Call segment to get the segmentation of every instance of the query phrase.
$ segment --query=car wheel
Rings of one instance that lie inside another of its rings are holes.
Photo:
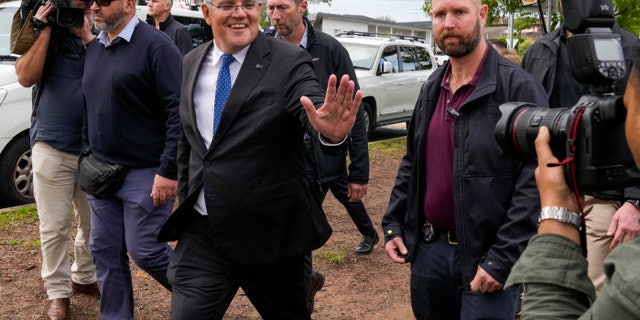
[[[367,138],[371,138],[372,134],[375,129],[375,118],[373,114],[372,110],[369,104],[365,102],[362,102],[363,108],[365,112],[364,118],[365,120],[365,127],[367,131]]]
[[[7,206],[34,203],[31,152],[28,134],[23,134],[7,146],[3,156],[0,160],[0,203]]]

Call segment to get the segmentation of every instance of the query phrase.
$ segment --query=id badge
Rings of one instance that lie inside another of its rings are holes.
[[[425,222],[422,228],[423,235],[423,239],[428,242],[432,240],[435,234],[435,231],[433,226],[430,222],[426,221]]]

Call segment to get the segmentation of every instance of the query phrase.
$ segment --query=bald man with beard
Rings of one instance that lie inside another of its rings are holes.
[[[486,20],[488,7],[477,0],[433,0],[431,14],[436,43],[451,59],[433,73],[422,88],[407,133],[407,145],[382,223],[386,253],[395,263],[411,263],[411,303],[416,319],[514,319],[520,287],[502,289],[511,268],[524,249],[529,238],[535,233],[539,202],[534,177],[535,162],[508,161],[502,158],[502,150],[494,137],[495,125],[501,115],[499,105],[511,101],[521,101],[546,106],[546,94],[540,84],[529,74],[503,57],[482,39],[482,27]]]

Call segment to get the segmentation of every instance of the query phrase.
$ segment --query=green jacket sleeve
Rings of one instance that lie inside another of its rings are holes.
[[[587,274],[587,262],[579,245],[561,236],[549,234],[543,234],[532,237],[526,249],[512,269],[506,285],[524,284],[524,293],[522,309],[522,319],[577,319],[589,308],[589,301],[595,299],[595,290]]]

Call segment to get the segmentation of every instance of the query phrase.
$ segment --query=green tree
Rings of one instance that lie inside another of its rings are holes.
[[[621,27],[635,34],[636,35],[640,35],[640,3],[636,0],[613,0],[614,5],[616,14],[616,20]]]
[[[514,20],[514,29],[519,35],[522,30],[530,28],[533,25],[537,24],[537,17],[532,15],[525,15],[527,16],[522,16],[515,19]]]
[[[615,8],[616,20],[621,27],[635,34],[640,36],[640,2],[637,0],[612,0]],[[489,10],[486,24],[491,25],[500,17],[513,13],[517,13],[521,11],[522,7],[522,0],[482,0],[482,3],[489,5]],[[431,8],[431,0],[424,0],[423,10],[428,14]],[[555,26],[561,18],[556,12],[552,17],[552,26]],[[561,0],[553,0],[557,1]]]
[[[522,11],[522,0],[482,0],[482,3],[488,5],[489,9],[487,16],[486,25],[491,25],[501,17],[514,13]],[[431,9],[431,0],[425,0],[423,7],[423,9],[428,15]]]

